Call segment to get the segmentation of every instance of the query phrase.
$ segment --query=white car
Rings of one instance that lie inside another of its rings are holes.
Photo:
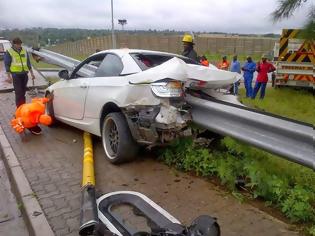
[[[0,39],[0,59],[3,58],[3,57],[5,53],[11,46],[11,45],[10,41],[2,39]]]
[[[190,134],[188,124],[191,120],[190,109],[184,98],[186,89],[193,89],[212,90],[230,84],[239,79],[236,73],[228,72],[202,66],[196,62],[179,55],[153,51],[125,49],[117,49],[99,52],[92,55],[75,67],[70,73],[65,70],[59,72],[60,81],[50,86],[45,95],[51,99],[47,106],[47,113],[55,119],[96,135],[102,137],[102,142],[107,158],[113,163],[119,163],[128,161],[134,158],[140,145],[155,145],[168,142],[179,136]]]

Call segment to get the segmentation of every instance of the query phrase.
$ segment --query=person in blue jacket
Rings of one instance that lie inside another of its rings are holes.
[[[247,62],[243,65],[242,70],[244,73],[243,78],[244,76],[244,82],[246,90],[246,97],[248,97],[248,98],[252,96],[253,90],[252,85],[253,75],[256,69],[256,63],[251,60],[253,59],[249,56],[247,56]]]
[[[237,58],[237,55],[234,55],[233,57],[233,61],[232,61],[230,70],[231,72],[235,72],[241,74],[241,68],[240,63]],[[233,93],[234,95],[238,95],[238,91],[239,81],[238,81],[233,84]]]

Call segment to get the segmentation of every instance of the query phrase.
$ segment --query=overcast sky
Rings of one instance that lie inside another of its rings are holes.
[[[209,31],[244,33],[280,33],[282,28],[297,28],[302,26],[307,18],[306,12],[311,5],[314,5],[315,0],[310,0],[301,8],[297,10],[292,18],[274,24],[270,17],[270,13],[277,7],[277,0],[263,0],[259,1],[249,0],[113,0],[114,4],[114,14],[115,28],[122,29],[118,23],[118,19],[126,19],[128,23],[124,28],[130,30],[150,29],[165,30],[163,29],[190,31]],[[0,28],[52,27],[59,28],[74,28],[107,29],[111,29],[110,0],[0,0]]]

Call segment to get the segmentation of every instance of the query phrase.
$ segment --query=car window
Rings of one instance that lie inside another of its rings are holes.
[[[113,54],[107,54],[100,65],[96,71],[95,76],[96,77],[102,77],[119,76],[123,69],[123,65],[120,58],[117,55]]]
[[[71,79],[75,78],[86,77],[94,77],[96,72],[98,68],[102,62],[105,56],[104,54],[99,54],[101,55],[94,55],[88,58],[82,62],[76,67],[71,76]]]
[[[143,71],[148,69],[159,65],[175,57],[176,57],[183,60],[185,63],[190,64],[199,64],[199,63],[195,61],[190,59],[183,56],[178,56],[163,54],[143,53],[130,53],[131,56],[136,62]]]

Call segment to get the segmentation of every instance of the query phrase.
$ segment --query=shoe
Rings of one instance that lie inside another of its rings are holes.
[[[42,132],[41,128],[38,126],[36,126],[29,129],[29,131],[34,135],[40,135]]]

